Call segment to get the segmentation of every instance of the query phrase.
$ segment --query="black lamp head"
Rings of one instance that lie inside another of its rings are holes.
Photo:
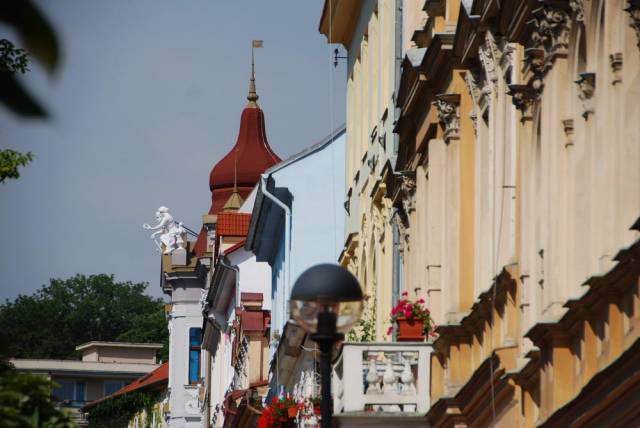
[[[295,283],[291,295],[291,300],[311,302],[334,303],[361,301],[364,297],[358,281],[348,270],[338,265],[326,263],[313,266],[302,273]]]

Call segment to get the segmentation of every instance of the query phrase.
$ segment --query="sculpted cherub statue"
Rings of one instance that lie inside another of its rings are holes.
[[[145,223],[142,227],[146,230],[152,230],[156,231],[149,236],[153,239],[160,250],[162,250],[162,244],[165,247],[164,254],[171,254],[176,248],[184,248],[186,239],[185,240],[186,231],[182,224],[182,222],[178,223],[175,222],[167,207],[161,205],[156,212],[155,216],[158,223],[154,226]],[[155,238],[159,235],[160,242]]]

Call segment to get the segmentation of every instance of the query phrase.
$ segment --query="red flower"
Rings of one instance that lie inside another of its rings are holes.
[[[402,292],[402,296],[408,296],[408,292],[407,291],[403,291],[405,292]]]
[[[387,330],[387,335],[390,336],[391,336],[391,335],[393,331],[393,326],[389,326]]]

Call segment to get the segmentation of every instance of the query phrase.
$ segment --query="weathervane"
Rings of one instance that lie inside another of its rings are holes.
[[[255,80],[255,69],[254,52],[255,48],[259,48],[263,47],[263,40],[252,40],[252,49],[251,54],[252,58],[251,73],[249,92],[247,98],[249,102],[249,105],[256,106],[257,99],[259,98],[256,91]]]

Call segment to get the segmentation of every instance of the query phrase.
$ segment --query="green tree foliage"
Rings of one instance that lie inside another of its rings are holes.
[[[8,361],[6,355],[0,355],[0,427],[5,428],[76,428],[70,417],[63,411],[55,407],[50,398],[50,392],[52,385],[46,377],[17,372]],[[0,353],[5,352],[7,348],[0,341]]]
[[[29,52],[15,46],[13,42],[6,39],[0,39],[0,103],[17,115],[22,117],[43,118],[48,117],[48,112],[41,104],[22,84],[18,78],[18,74],[24,74],[28,69],[29,62],[32,57],[41,64],[48,73],[52,74],[57,68],[60,58],[60,50],[56,34],[52,27],[36,5],[30,0],[0,1],[0,24],[4,24],[12,29]],[[27,165],[34,158],[32,153],[21,153],[17,151],[3,148],[0,152],[0,184],[7,179],[19,179],[19,168]]]
[[[9,149],[4,150],[0,150],[0,183],[4,182],[8,178],[17,179],[20,175],[19,167],[25,166],[34,159],[32,152],[22,153]]]
[[[146,410],[147,417],[145,426],[151,427],[150,421],[154,405],[159,399],[159,393],[150,391],[148,392],[131,392],[100,402],[89,410],[88,418],[89,428],[126,428],[130,420],[139,412]]]
[[[55,279],[32,295],[20,295],[12,302],[7,300],[0,308],[0,335],[4,335],[4,342],[9,344],[9,351],[12,356],[19,358],[42,358],[65,359],[78,357],[75,347],[80,344],[91,341],[115,341],[122,340],[167,343],[168,337],[163,301],[144,295],[147,283],[115,282],[113,275],[102,274],[89,276],[79,275],[64,280]],[[164,360],[167,351],[165,347],[164,354]]]

